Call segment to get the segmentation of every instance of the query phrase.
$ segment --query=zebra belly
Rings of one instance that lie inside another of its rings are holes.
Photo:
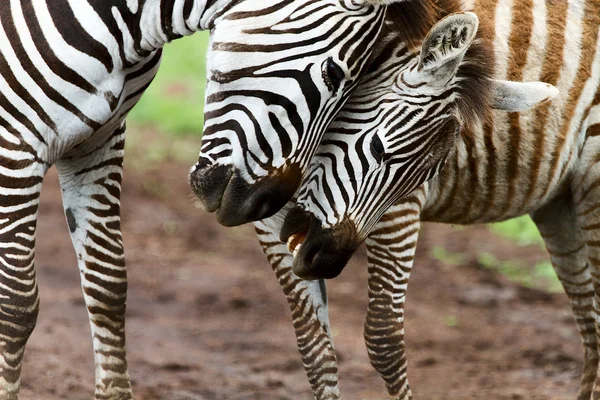
[[[52,99],[38,88],[32,85],[28,89],[33,95],[34,102],[24,99],[12,92],[0,78],[0,95],[7,99],[13,107],[8,111],[0,104],[0,131],[2,136],[7,138],[12,137],[16,140],[24,141],[37,151],[37,156],[49,164],[56,162],[63,154],[92,136],[96,132],[102,129],[119,110],[111,110],[104,95],[92,95],[88,93],[66,93],[71,90],[63,90],[64,97],[69,99],[68,103]]]
[[[489,192],[481,191],[470,191],[471,188],[466,186],[460,189],[456,193],[456,199],[451,203],[446,203],[443,209],[437,206],[440,204],[428,197],[427,203],[421,214],[421,220],[428,222],[432,222],[465,225],[502,222],[514,218],[529,214],[533,212],[547,204],[554,198],[568,189],[568,181],[564,181],[546,193],[532,199],[527,203],[523,203],[506,208],[501,199],[493,200],[490,202]]]

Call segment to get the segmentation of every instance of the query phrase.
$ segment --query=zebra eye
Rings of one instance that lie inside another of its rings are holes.
[[[322,73],[323,79],[329,90],[333,93],[337,92],[339,88],[345,77],[345,74],[341,67],[330,57],[324,63],[322,67]]]
[[[374,157],[378,162],[382,161],[385,154],[385,149],[380,139],[377,135],[375,135],[372,140],[371,145],[371,152]]]

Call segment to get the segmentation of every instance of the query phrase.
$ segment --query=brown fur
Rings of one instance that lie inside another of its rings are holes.
[[[566,23],[568,5],[566,1],[559,1],[548,9],[547,23],[549,36],[542,73],[540,80],[555,85],[557,84],[560,74],[560,66],[563,64],[565,36],[564,28]],[[530,187],[531,188],[527,194],[527,199],[531,198],[534,193],[534,189],[539,186],[544,187],[549,187],[548,182],[544,183],[538,184],[538,179],[543,177],[534,172],[539,170],[543,162],[547,159],[548,155],[543,152],[546,145],[545,135],[540,134],[535,144],[535,151],[533,154],[531,174],[532,181]],[[546,125],[549,115],[549,104],[538,109],[536,118],[538,126],[542,127]]]
[[[491,100],[492,92],[491,79],[493,75],[494,60],[492,34],[486,20],[481,22],[476,40],[467,52],[464,60],[457,73],[460,83],[457,88],[460,94],[460,99],[458,103],[458,111],[464,128],[463,133],[468,134],[478,121],[488,122],[491,117]],[[404,42],[411,50],[418,51],[423,40],[434,25],[443,18],[451,14],[462,11],[459,0],[413,0],[389,5],[387,18],[389,22],[384,29],[383,35],[392,36],[391,40],[383,40],[390,44],[376,51],[376,58],[373,63],[375,68],[379,64],[376,60],[391,56],[388,52],[400,42]]]
[[[462,133],[467,134],[473,130],[477,123],[482,121],[486,123],[491,120],[492,110],[491,106],[492,94],[492,83],[494,60],[491,43],[487,42],[478,37],[467,52],[464,60],[457,73],[460,83],[457,88],[460,94],[458,102],[458,108],[462,121],[463,126]]]
[[[513,21],[514,21],[508,43],[510,48],[510,57],[507,71],[509,79],[517,81],[523,81],[523,69],[527,62],[528,51],[531,45],[533,26],[534,22],[533,15],[533,0],[525,0],[517,4],[513,9]],[[520,125],[521,119],[521,115],[517,113],[509,115],[509,133],[510,147],[515,150],[508,155],[507,166],[509,176],[517,176],[519,173],[519,161],[521,158],[521,142],[522,142]],[[504,210],[507,211],[514,202],[514,197],[518,190],[517,183],[519,180],[515,179],[508,182],[506,198],[504,200]],[[532,164],[531,173],[536,176],[539,175],[539,164]],[[533,185],[526,189],[528,191],[526,196],[530,197],[533,193],[535,187]]]
[[[573,118],[578,100],[582,93],[586,83],[592,75],[592,68],[596,52],[583,50],[582,54],[576,80],[570,92],[562,127],[563,133],[561,137],[561,142],[556,154],[552,159],[553,167],[553,172],[557,170],[559,166],[558,155],[565,145],[568,132],[569,123]],[[582,42],[582,49],[594,49],[598,40],[598,28],[600,25],[600,4],[596,1],[588,1],[584,12]],[[564,176],[565,172],[564,169],[560,171],[560,177]],[[573,156],[574,147],[572,147],[569,158]],[[589,111],[590,106],[586,112],[586,116]]]
[[[416,49],[432,27],[439,19],[439,13],[437,1],[433,0],[413,0],[394,3],[388,6],[386,19],[390,24],[385,27],[383,31],[388,30],[398,34],[398,40],[403,41],[410,49]]]

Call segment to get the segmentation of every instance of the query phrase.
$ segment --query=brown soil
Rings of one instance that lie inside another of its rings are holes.
[[[229,230],[218,225],[213,217],[193,207],[186,179],[188,165],[168,162],[142,174],[131,173],[126,176],[123,198],[123,222],[130,281],[128,307],[128,348],[131,374],[137,399],[191,400],[196,399],[311,399],[311,394],[297,351],[286,302],[249,226]],[[457,231],[448,226],[432,225],[424,229],[409,294],[407,325],[411,381],[416,399],[573,399],[577,390],[582,354],[580,343],[565,297],[523,288],[494,273],[476,266],[476,255],[485,249],[501,257],[518,258],[532,264],[546,257],[542,249],[517,247],[492,235],[483,227]],[[91,399],[93,390],[93,366],[89,326],[79,286],[76,262],[63,215],[56,173],[51,170],[45,183],[39,224],[37,262],[42,303],[38,325],[27,347],[21,399]],[[366,307],[366,267],[364,254],[358,254],[340,278],[329,284],[332,326],[340,361],[341,388],[345,399],[386,399],[382,381],[370,366],[362,339],[362,328]],[[429,257],[432,247],[441,245],[468,254],[466,266],[450,266]]]

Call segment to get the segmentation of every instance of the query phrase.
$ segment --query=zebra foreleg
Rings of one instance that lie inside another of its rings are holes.
[[[391,398],[399,400],[413,399],[407,375],[407,364],[405,340],[404,311],[406,292],[415,254],[420,226],[420,201],[413,196],[390,208],[369,235],[366,243],[367,245],[369,268],[369,284],[368,290],[369,298],[368,311],[364,331],[364,337],[371,363],[383,379]]]
[[[122,238],[120,227],[120,202],[123,154],[125,136],[123,126],[115,131],[100,147],[80,157],[68,158],[58,163],[65,212],[72,240],[78,259],[84,297],[89,317],[93,341],[96,376],[95,399],[132,399],[132,394],[127,365],[125,342],[125,308],[127,288],[127,281]]]
[[[531,215],[539,230],[544,240],[555,271],[563,287],[569,298],[578,330],[583,342],[585,355],[582,379],[578,396],[578,400],[589,400],[591,395],[598,368],[598,352],[594,308],[594,286],[592,282],[592,276],[588,264],[587,249],[582,232],[577,223],[572,199],[569,192]]]
[[[0,173],[0,400],[18,400],[22,362],[26,344],[36,324],[39,307],[39,295],[34,261],[36,226],[40,194],[43,178],[47,170],[47,165],[25,156],[26,151],[32,149],[23,146],[8,156],[2,156],[2,166],[4,171]]]
[[[292,272],[293,257],[288,250],[286,245],[280,242],[277,229],[268,220],[255,223],[256,231],[263,249],[287,298],[290,308],[299,351],[314,395],[316,400],[335,400],[340,399],[337,362],[330,331],[325,282],[321,280],[317,281],[304,281],[295,276]]]

